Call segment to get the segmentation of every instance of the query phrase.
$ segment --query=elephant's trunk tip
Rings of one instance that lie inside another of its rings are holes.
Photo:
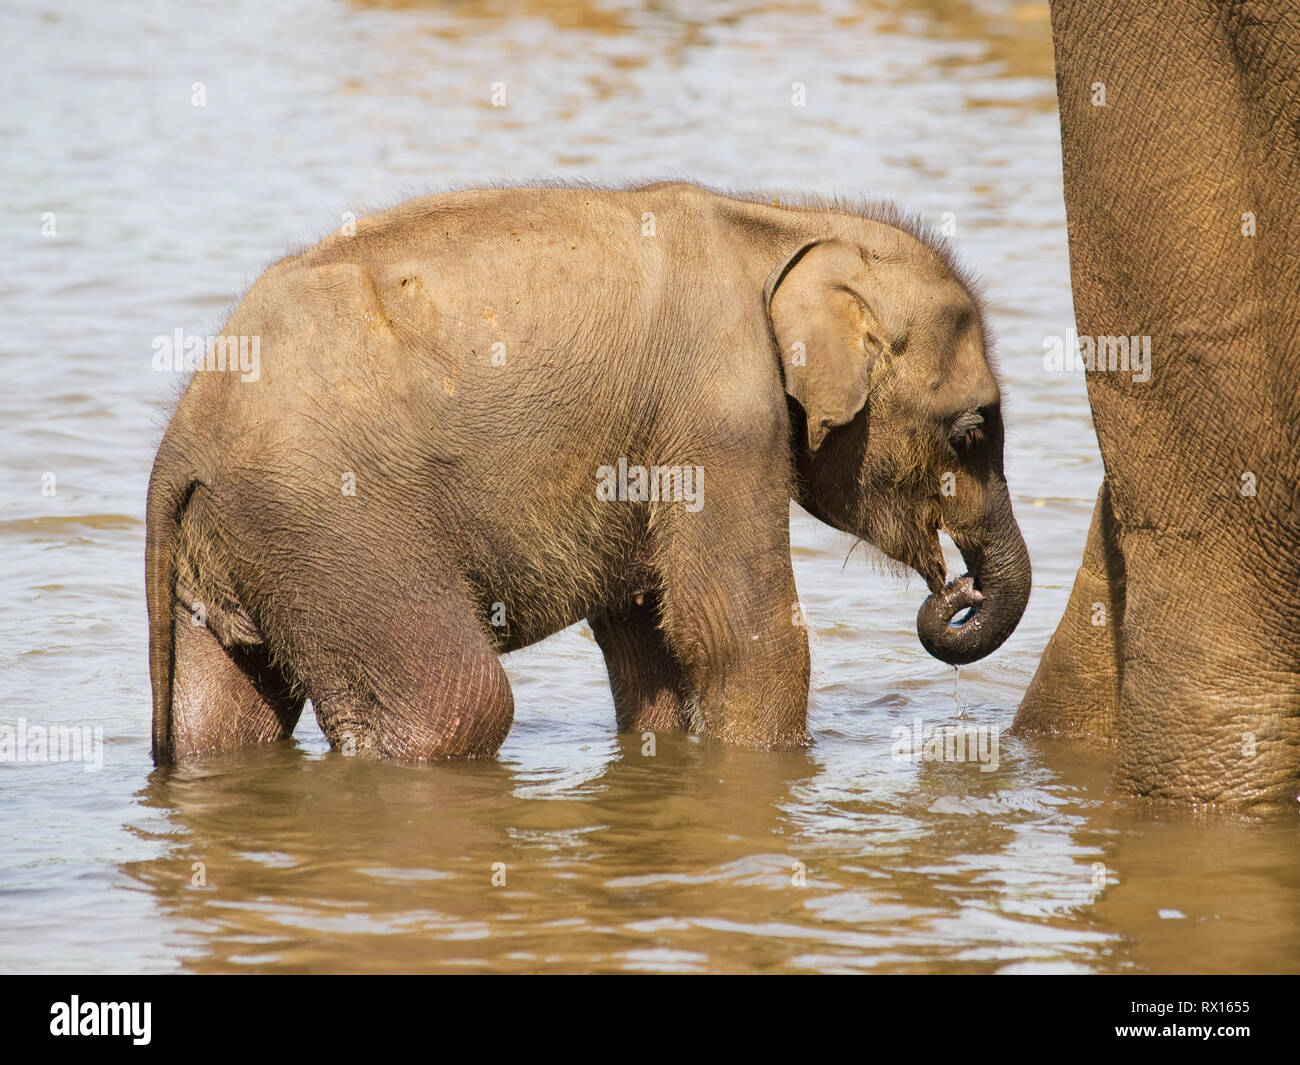
[[[938,592],[928,596],[918,611],[917,620],[917,634],[925,650],[934,657],[956,667],[977,660],[993,649],[980,647],[981,642],[970,638],[979,626],[978,620],[985,597],[977,587],[975,580],[969,573],[949,582]],[[970,612],[959,621],[953,621],[964,611]],[[972,631],[964,632],[969,625]]]
[[[995,548],[988,551],[983,544],[959,544],[971,571],[928,596],[917,614],[917,634],[928,654],[950,665],[959,666],[979,660],[996,650],[1012,633],[1021,619],[1029,598],[1031,573],[1028,555],[1018,529],[1011,523],[1009,529],[994,542]]]

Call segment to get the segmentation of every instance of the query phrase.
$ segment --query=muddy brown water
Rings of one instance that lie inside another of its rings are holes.
[[[102,769],[65,761],[0,764],[0,969],[22,971],[454,970],[1055,972],[1296,970],[1300,956],[1300,878],[1295,819],[1168,811],[1113,800],[1105,752],[1002,735],[1067,597],[1101,472],[1081,377],[1043,371],[1043,341],[1072,324],[1047,5],[946,0],[923,3],[496,3],[351,5],[320,0],[111,5],[16,0],[3,9],[3,316],[0,338],[0,726],[103,728]],[[617,737],[600,654],[583,626],[506,659],[518,702],[516,723],[496,762],[429,766],[366,763],[330,753],[309,713],[291,744],[159,773],[151,768],[142,555],[146,473],[178,382],[150,368],[154,336],[213,332],[252,278],[288,247],[318,238],[355,210],[456,183],[542,176],[610,181],[680,175],[720,185],[891,196],[941,223],[949,211],[962,257],[985,277],[1009,411],[1008,473],[1035,567],[1034,595],[1021,627],[1001,652],[955,676],[920,650],[912,627],[924,586],[896,577],[804,514],[793,513],[794,564],[814,643],[813,748],[797,754],[751,754],[663,734],[650,755],[639,737]],[[899,760],[894,746],[920,723],[985,729],[984,763]],[[792,106],[792,83],[805,83],[806,107]]]

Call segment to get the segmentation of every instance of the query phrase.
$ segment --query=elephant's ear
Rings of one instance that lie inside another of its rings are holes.
[[[871,329],[868,311],[851,286],[864,275],[864,261],[860,248],[842,241],[828,240],[808,242],[770,274],[765,289],[765,301],[773,335],[779,348],[787,393],[800,403],[806,414],[809,449],[814,454],[829,430],[849,423],[867,402],[870,373],[876,354],[866,346]]]

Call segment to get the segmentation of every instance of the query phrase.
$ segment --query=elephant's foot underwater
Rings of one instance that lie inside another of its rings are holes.
[[[510,730],[514,700],[499,658],[586,618],[606,659],[620,730],[682,728],[747,748],[789,748],[808,744],[809,652],[790,561],[789,500],[921,573],[932,593],[917,619],[926,650],[946,663],[971,662],[997,649],[1018,623],[1030,591],[1030,565],[1003,476],[1000,390],[987,360],[982,311],[941,242],[882,207],[779,206],[676,183],[621,190],[546,188],[471,190],[408,202],[268,269],[228,321],[223,335],[261,338],[258,374],[196,373],[172,418],[155,460],[148,501],[147,581],[156,760],[166,762],[287,737],[308,697],[333,748],[403,760],[492,755]],[[951,534],[970,572],[948,586],[938,531]]]

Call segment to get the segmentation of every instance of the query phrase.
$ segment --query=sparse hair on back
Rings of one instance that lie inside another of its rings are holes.
[[[390,210],[414,199],[485,189],[537,189],[630,192],[665,184],[686,184],[724,198],[758,204],[778,204],[783,207],[813,211],[835,211],[872,220],[907,233],[931,251],[980,306],[982,290],[981,281],[960,262],[950,241],[929,218],[918,212],[905,210],[889,199],[842,194],[826,195],[798,190],[766,189],[733,189],[709,185],[675,176],[607,183],[576,179],[544,178],[514,181],[495,180],[428,187],[421,191],[405,190],[373,208],[355,211],[358,219]],[[311,245],[306,243],[293,251],[307,250]]]
[[[906,210],[889,199],[843,194],[827,195],[799,190],[731,188],[713,186],[676,175],[650,179],[632,179],[622,182],[601,182],[572,178],[541,178],[517,180],[492,180],[403,189],[373,207],[354,210],[357,221],[426,198],[480,190],[543,189],[600,192],[634,192],[668,184],[686,185],[730,200],[797,210],[836,212],[871,220],[904,232],[925,247],[968,294],[975,308],[980,324],[985,356],[997,377],[997,362],[984,308],[984,285],[981,278],[961,262],[952,243],[931,219],[918,212]],[[310,251],[315,241],[294,247],[276,262]]]

